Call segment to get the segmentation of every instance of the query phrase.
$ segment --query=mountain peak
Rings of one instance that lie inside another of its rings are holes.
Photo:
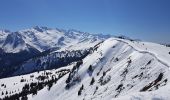
[[[50,28],[43,26],[35,26],[31,29],[33,29],[37,31],[42,32],[50,29]]]
[[[12,35],[6,34],[4,35],[3,33],[0,37],[1,39],[2,37],[2,41],[0,41],[0,45],[1,47],[1,42],[5,47],[4,43],[5,42],[7,38],[8,40],[6,44],[8,44],[9,38],[13,41],[10,42],[20,43],[19,42],[15,42],[17,41],[17,37],[22,40],[24,40],[21,42],[29,45],[35,49],[36,49],[41,52],[54,47],[68,48],[70,46],[76,44],[90,43],[92,42],[96,43],[105,39],[109,38],[109,36],[103,35],[92,34],[85,32],[80,31],[73,29],[68,30],[64,30],[56,28],[54,28],[54,29],[42,26],[35,26],[31,28],[15,32],[11,32],[7,31]],[[77,47],[73,49],[76,49],[80,47],[78,47]],[[17,43],[16,46],[18,46]],[[8,45],[9,47],[11,46],[9,45]],[[60,45],[63,44],[65,45]],[[15,38],[16,36],[16,40]],[[79,46],[81,47],[83,46]],[[8,49],[7,47],[6,49]],[[19,51],[18,49],[17,51]],[[9,53],[9,50],[8,51]]]
[[[10,33],[12,31],[5,29],[1,30],[0,29],[0,33]]]

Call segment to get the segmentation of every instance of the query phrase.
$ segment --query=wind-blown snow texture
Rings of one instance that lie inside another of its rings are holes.
[[[42,89],[38,91],[37,95],[28,94],[28,99],[31,100],[170,100],[170,82],[169,84],[170,76],[170,56],[169,51],[170,53],[170,48],[165,46],[153,43],[145,42],[133,41],[124,39],[114,38],[110,38],[101,43],[96,45],[89,55],[84,58],[80,64],[80,62],[74,63],[68,66],[54,70],[47,70],[55,75],[58,75],[54,72],[62,69],[69,70],[69,72],[61,77],[56,83],[55,82],[49,91],[48,86],[46,86]],[[36,76],[40,75],[44,72],[34,73],[26,75],[2,79],[0,81],[1,84],[6,84],[6,88],[1,85],[0,92],[19,90],[14,93],[19,93],[24,85],[24,83],[30,83],[31,81],[30,75],[34,75],[33,81],[38,81]],[[22,83],[20,81],[22,78],[27,80]],[[0,94],[1,98],[2,97],[6,96]],[[18,85],[13,85],[15,83]]]

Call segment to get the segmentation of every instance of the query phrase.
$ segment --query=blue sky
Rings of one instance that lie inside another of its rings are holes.
[[[8,29],[12,31],[17,31],[17,30],[29,28],[36,25],[41,26],[45,26],[55,28],[71,29],[75,29],[87,32],[94,33],[114,34],[115,35],[122,34],[133,38],[137,38],[148,41],[159,42],[165,42],[170,43],[170,0],[0,0],[0,29]]]

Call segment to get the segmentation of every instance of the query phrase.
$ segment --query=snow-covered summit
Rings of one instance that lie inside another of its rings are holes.
[[[0,48],[1,48],[6,52],[11,53],[15,53],[28,49],[26,45],[28,45],[40,51],[41,52],[47,50],[51,48],[58,47],[62,49],[62,50],[69,49],[79,49],[79,50],[83,48],[81,45],[85,45],[84,48],[90,47],[95,45],[95,44],[104,40],[110,37],[109,35],[96,35],[84,32],[82,32],[75,30],[64,30],[55,28],[54,30],[53,28],[34,26],[36,27],[34,27],[16,32],[5,31],[1,31],[0,34]],[[72,45],[77,45],[77,47],[72,48]],[[14,46],[10,44],[15,44],[15,46]],[[86,44],[91,44],[89,45]],[[22,49],[21,47],[22,45]]]

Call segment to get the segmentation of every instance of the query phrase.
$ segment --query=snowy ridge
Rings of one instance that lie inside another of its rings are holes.
[[[59,79],[51,86],[47,85],[43,88],[39,90],[36,94],[27,94],[28,100],[48,100],[46,99],[55,100],[115,100],[170,100],[169,92],[170,94],[170,84],[169,82],[170,78],[169,61],[170,53],[170,48],[162,45],[151,43],[145,42],[133,41],[122,39],[114,38],[110,38],[94,47],[90,54],[83,59],[61,69],[68,70],[69,68],[69,71]],[[0,86],[0,96],[5,97],[5,95],[1,95],[1,92],[4,92],[12,86],[15,87],[12,82],[15,79],[21,80],[21,76],[12,77],[4,79],[0,79],[0,83],[6,84],[6,88]],[[24,75],[23,78],[26,79],[26,83],[31,84],[29,83],[30,75]],[[35,76],[39,75],[36,73],[31,73]],[[49,70],[52,74],[55,70]],[[21,84],[18,81],[17,84]],[[10,91],[15,91],[11,89]],[[5,81],[3,80],[7,80],[8,82]],[[16,92],[18,93],[22,91]],[[9,94],[6,95],[10,96]]]
[[[157,60],[166,66],[170,68],[170,63],[168,59],[170,59],[170,56],[168,54],[170,50],[170,48],[167,47],[163,45],[153,43],[145,42],[140,42],[142,43],[138,42],[134,41],[135,42],[129,42],[126,40],[116,39],[127,44],[133,48],[141,53],[148,53],[153,56],[157,58]]]

